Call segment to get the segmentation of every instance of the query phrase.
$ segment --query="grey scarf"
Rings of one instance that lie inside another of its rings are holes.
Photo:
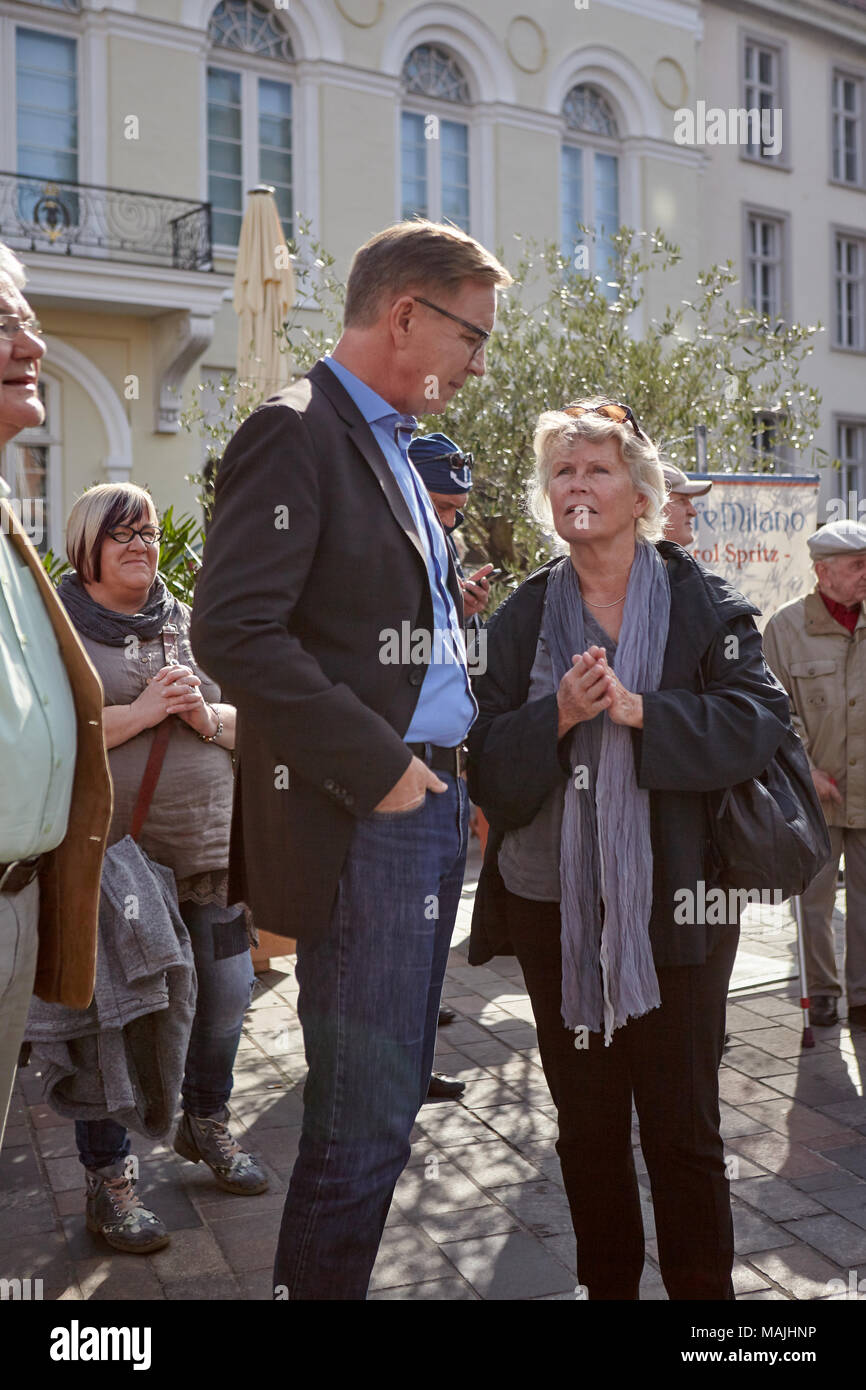
[[[579,787],[577,777],[570,777],[565,794],[560,857],[562,973],[562,1015],[566,1028],[603,1031],[607,1046],[615,1029],[661,1004],[649,937],[653,876],[648,792],[637,787],[631,729],[613,723],[605,712],[593,811],[591,790]],[[638,542],[630,576],[615,664],[616,674],[626,688],[640,693],[656,690],[660,683],[670,615],[670,592],[665,564],[653,545]],[[543,633],[551,655],[556,686],[572,665],[572,656],[586,650],[580,582],[569,557],[550,571]],[[591,766],[591,739],[586,722],[572,731],[571,767]]]

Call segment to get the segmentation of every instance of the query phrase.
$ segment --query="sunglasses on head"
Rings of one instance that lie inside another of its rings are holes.
[[[447,462],[451,471],[456,473],[462,471],[465,465],[471,472],[473,467],[474,457],[472,451],[460,451],[440,454],[427,459],[424,463],[430,463],[443,461]]]
[[[648,443],[645,435],[638,425],[635,417],[630,407],[621,403],[609,402],[596,406],[587,406],[576,403],[562,407],[561,413],[578,418],[587,413],[597,413],[617,423],[630,423],[637,437]]]

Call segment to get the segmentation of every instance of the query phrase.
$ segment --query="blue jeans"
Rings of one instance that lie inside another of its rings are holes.
[[[282,1219],[274,1276],[280,1297],[296,1300],[364,1300],[396,1181],[411,1155],[409,1136],[428,1087],[432,1068],[441,991],[464,874],[468,829],[468,799],[464,780],[439,772],[449,789],[441,793],[428,792],[422,807],[408,813],[376,814],[358,821],[341,876],[329,931],[323,939],[298,943],[298,1014],[303,1028],[309,1073],[305,1088],[302,1134]]]
[[[249,1005],[254,975],[242,908],[183,902],[179,909],[190,934],[198,985],[197,1003],[187,1053],[182,1091],[183,1109],[203,1118],[219,1113],[231,1094],[233,1067],[246,1009]],[[111,1119],[75,1122],[75,1134],[80,1160],[86,1167],[103,1167],[123,1160],[132,1149],[126,1128]]]

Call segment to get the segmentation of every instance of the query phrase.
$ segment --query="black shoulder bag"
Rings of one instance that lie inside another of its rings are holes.
[[[811,776],[809,765],[801,740],[789,724],[773,759],[760,775],[742,783],[707,794],[709,831],[715,857],[718,882],[725,888],[780,891],[780,902],[803,893],[830,858],[830,842],[826,819]],[[702,691],[707,684],[701,664],[699,671]]]

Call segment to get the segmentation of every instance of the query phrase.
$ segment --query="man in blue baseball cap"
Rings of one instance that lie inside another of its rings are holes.
[[[463,451],[445,433],[436,432],[411,440],[408,450],[409,457],[422,479],[442,523],[464,594],[464,615],[468,635],[481,626],[479,616],[489,601],[489,583],[487,577],[494,568],[492,564],[485,565],[469,578],[464,575],[452,533],[464,520],[462,511],[472,487],[472,453]]]
[[[442,432],[435,432],[425,436],[418,436],[409,443],[408,452],[410,460],[420,475],[442,524],[464,596],[464,621],[468,644],[481,628],[480,614],[489,600],[488,574],[494,569],[491,564],[485,565],[470,578],[465,577],[452,532],[464,521],[462,511],[472,487],[472,453],[461,451],[458,445]],[[457,1098],[465,1088],[464,1083],[450,1080],[434,1073],[427,1098]],[[454,1021],[455,1012],[443,1004],[439,1012],[439,1025],[443,1026]]]

